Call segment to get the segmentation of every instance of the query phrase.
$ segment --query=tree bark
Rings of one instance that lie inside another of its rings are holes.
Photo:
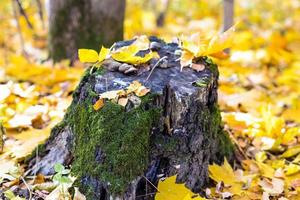
[[[87,70],[73,96],[73,101],[66,114],[63,121],[52,130],[51,137],[40,149],[40,154],[38,160],[32,159],[29,164],[32,169],[32,173],[52,174],[55,163],[61,163],[65,165],[72,165],[72,174],[78,177],[77,184],[82,192],[91,200],[96,199],[106,200],[113,199],[136,200],[153,199],[156,189],[152,186],[157,184],[160,177],[167,177],[177,174],[177,182],[182,183],[195,192],[200,192],[201,188],[209,182],[208,171],[208,165],[212,162],[221,163],[225,155],[231,157],[233,146],[221,126],[221,118],[217,103],[217,90],[218,68],[209,58],[202,58],[194,61],[205,66],[203,71],[197,72],[190,68],[184,68],[181,72],[178,51],[180,47],[174,43],[166,43],[152,36],[150,40],[152,49],[157,51],[161,58],[165,57],[154,70],[153,67],[157,64],[157,60],[152,60],[149,64],[139,67],[135,73],[130,75],[119,72],[122,64],[108,59],[102,65],[103,69]],[[100,94],[106,91],[123,89],[136,79],[152,91],[149,95],[139,98],[134,96],[130,98],[125,108],[112,102],[107,102],[101,110],[95,111],[92,107]],[[117,42],[114,49],[129,44],[133,41]]]
[[[74,60],[77,56],[77,50],[80,48],[90,48],[99,51],[100,45],[111,46],[116,41],[123,40],[123,25],[125,9],[125,0],[50,0],[49,25],[49,49],[50,57],[55,61],[67,58]]]

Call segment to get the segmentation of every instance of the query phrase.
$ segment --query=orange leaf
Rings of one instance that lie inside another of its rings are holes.
[[[103,98],[99,98],[101,99],[97,100],[93,106],[94,110],[96,110],[96,111],[100,109],[104,106],[104,99]]]

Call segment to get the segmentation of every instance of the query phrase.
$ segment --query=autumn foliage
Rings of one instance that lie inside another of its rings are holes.
[[[80,62],[76,61],[71,68],[68,60],[54,64],[47,60],[45,21],[41,21],[38,15],[38,8],[29,0],[24,1],[23,5],[34,28],[30,28],[23,16],[14,16],[10,0],[1,0],[0,6],[0,53],[0,191],[4,190],[7,199],[22,199],[9,190],[16,185],[29,190],[30,194],[36,193],[46,199],[61,198],[66,195],[68,199],[86,199],[75,187],[75,197],[71,197],[68,191],[76,177],[71,177],[67,169],[60,167],[55,174],[60,174],[60,179],[55,180],[41,175],[27,177],[25,159],[40,144],[48,138],[52,127],[60,121],[71,101],[71,94],[88,64],[99,69],[104,60],[109,58],[117,61],[131,64],[138,67],[154,58],[159,59],[158,55],[151,51],[143,56],[136,55],[138,51],[148,49],[149,41],[145,35],[157,35],[169,41],[173,40],[181,44],[181,68],[190,67],[198,71],[203,70],[201,66],[193,65],[193,61],[200,57],[210,57],[218,64],[220,73],[219,84],[219,102],[225,129],[236,146],[235,161],[229,164],[226,158],[222,166],[212,163],[208,169],[212,184],[211,187],[203,189],[202,196],[187,189],[183,184],[175,184],[176,175],[159,181],[157,188],[156,200],[170,199],[175,200],[228,199],[268,199],[295,200],[300,199],[300,90],[300,11],[300,3],[296,0],[288,0],[279,3],[280,7],[271,1],[236,1],[236,19],[240,22],[224,33],[217,32],[221,26],[219,1],[174,1],[167,16],[164,28],[155,26],[155,12],[139,1],[128,0],[125,24],[125,35],[127,39],[136,38],[135,42],[128,46],[116,50],[112,47],[100,47],[99,51],[88,49],[79,49],[78,53]],[[130,95],[143,96],[152,91],[138,82],[133,82],[129,87],[123,90],[105,92],[99,95],[99,99],[93,106],[95,113],[109,101],[125,106]],[[231,47],[231,53],[226,55],[223,50]]]

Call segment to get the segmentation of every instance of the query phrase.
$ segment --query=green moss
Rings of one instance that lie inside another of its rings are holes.
[[[178,144],[178,139],[177,139],[173,137],[165,137],[164,135],[160,134],[156,134],[155,139],[154,137],[153,143],[157,144],[152,146],[159,146],[161,147],[160,151],[165,153],[174,151],[174,150]]]
[[[220,129],[218,135],[219,136],[218,141],[218,145],[220,150],[217,155],[218,157],[223,159],[225,157],[229,159],[230,160],[232,158],[234,150],[234,146],[227,132],[222,129]]]
[[[232,157],[234,149],[234,147],[231,140],[230,139],[227,132],[223,130],[222,121],[220,110],[217,104],[216,104],[211,107],[211,118],[210,116],[212,130],[214,137],[217,141],[218,147],[217,156],[218,160],[223,160],[224,157],[227,157],[229,159]]]
[[[217,64],[216,64],[212,61],[213,60],[207,57],[204,58],[204,59],[206,63],[207,63],[209,68],[211,72],[217,76],[219,75],[218,67]]]
[[[210,83],[211,79],[208,77],[204,77],[200,79],[193,83],[194,86],[199,87],[205,87]]]
[[[75,146],[73,151],[75,158],[72,167],[72,171],[77,177],[82,178],[87,176],[100,179],[110,184],[110,191],[115,194],[124,192],[129,183],[136,177],[142,174],[148,165],[149,140],[151,128],[160,115],[159,109],[148,109],[148,105],[152,97],[149,95],[141,99],[142,103],[139,107],[127,112],[123,107],[111,102],[106,102],[104,107],[98,111],[92,110],[94,92],[89,88],[89,95],[85,101],[77,104],[73,103],[65,117],[69,124],[73,124],[72,129],[75,135]],[[85,194],[92,199],[93,193],[92,188],[89,189],[89,186],[83,186],[87,192]]]

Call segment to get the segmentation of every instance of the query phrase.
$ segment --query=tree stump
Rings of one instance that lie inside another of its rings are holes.
[[[200,58],[194,62],[205,66],[204,70],[198,72],[190,68],[185,68],[181,71],[179,62],[180,48],[177,43],[166,43],[152,36],[150,48],[158,52],[161,58],[166,57],[153,69],[158,60],[151,60],[149,64],[136,68],[127,74],[120,72],[120,63],[110,60],[104,61],[101,69],[87,70],[73,96],[73,100],[62,122],[54,128],[48,141],[39,149],[40,153],[36,166],[36,158],[29,161],[34,173],[51,174],[56,163],[72,166],[72,174],[78,177],[76,184],[80,187],[80,191],[86,195],[89,200],[99,199],[103,200],[116,199],[132,200],[137,199],[153,199],[156,190],[152,185],[157,185],[159,178],[177,174],[177,183],[183,183],[194,192],[198,192],[209,181],[208,172],[208,165],[212,162],[222,162],[224,156],[230,156],[232,151],[232,145],[221,125],[221,118],[217,103],[217,90],[218,68],[209,58]],[[93,105],[101,93],[112,90],[123,89],[136,80],[151,90],[150,94],[140,98],[131,98],[125,107],[111,102],[106,102],[104,107],[97,111],[93,110]],[[133,40],[115,43],[114,49],[130,44]]]

